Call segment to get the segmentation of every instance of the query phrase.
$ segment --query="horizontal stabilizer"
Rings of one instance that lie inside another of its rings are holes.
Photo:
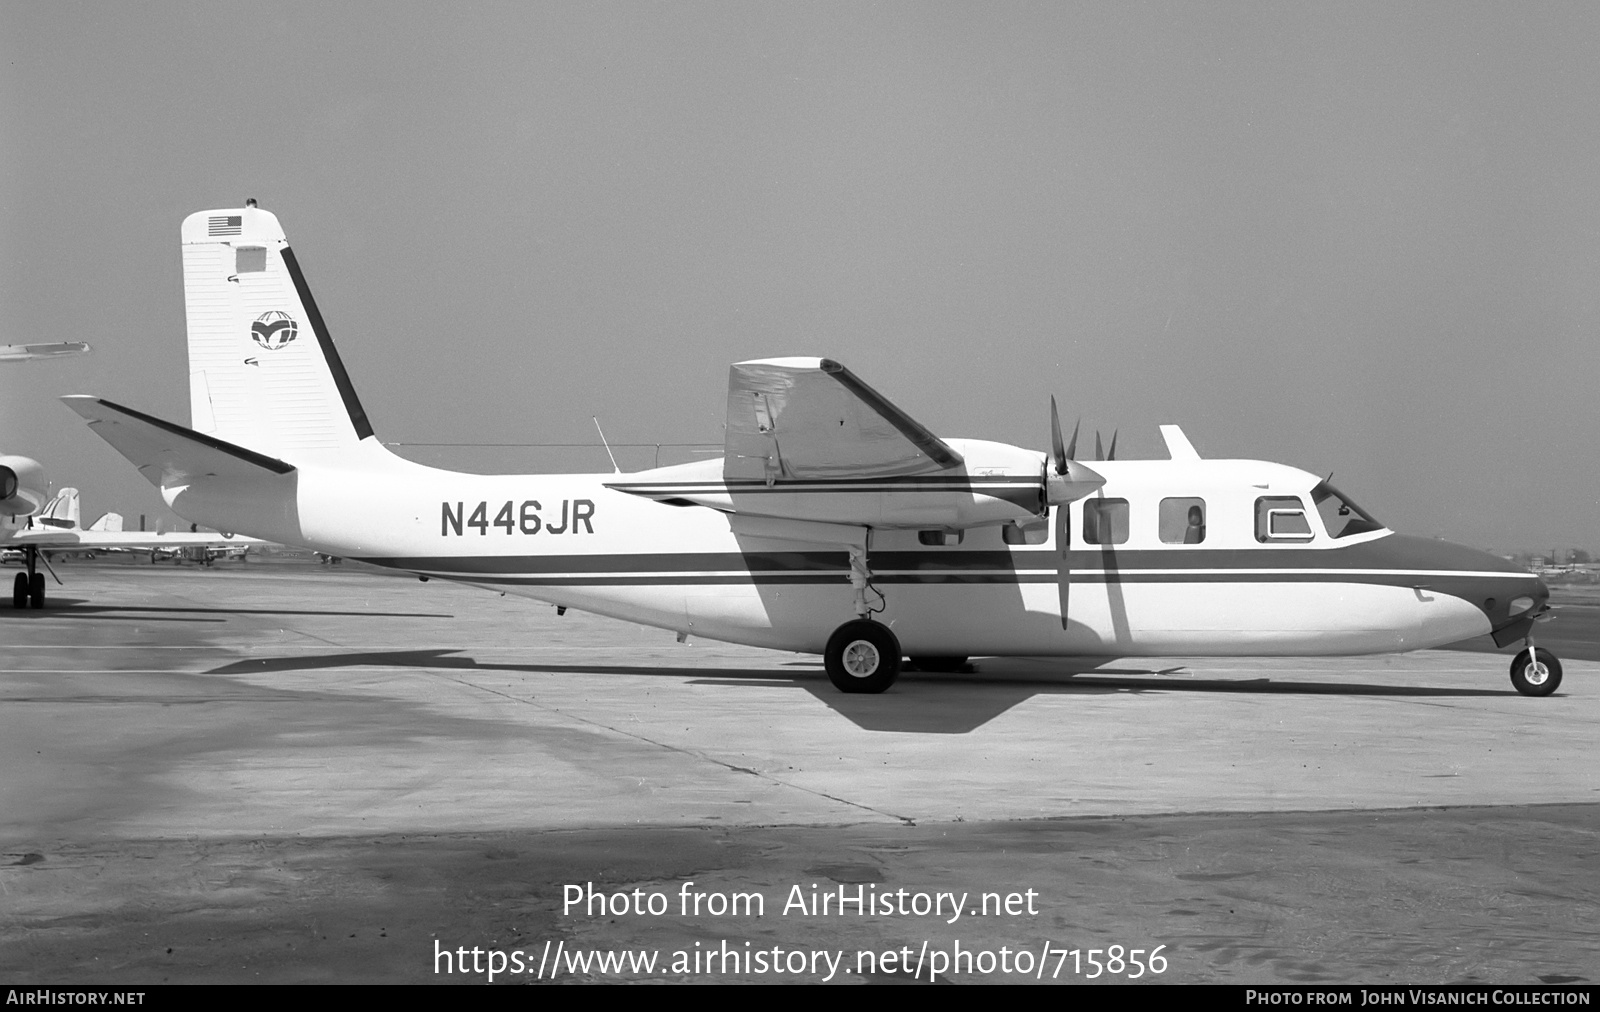
[[[188,485],[198,478],[211,476],[249,480],[272,474],[287,474],[296,470],[291,464],[96,397],[72,394],[61,399],[89,422],[90,428],[135,465],[146,478],[159,488]]]

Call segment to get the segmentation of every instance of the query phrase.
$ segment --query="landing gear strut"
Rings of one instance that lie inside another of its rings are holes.
[[[843,693],[883,693],[897,680],[901,665],[901,648],[897,637],[885,625],[859,618],[841,625],[830,637],[824,652],[825,668],[833,685]]]
[[[1562,679],[1562,666],[1552,652],[1543,648],[1536,648],[1530,636],[1525,648],[1514,656],[1510,669],[1510,676],[1512,683],[1518,692],[1525,695],[1538,697],[1551,695],[1559,686]]]

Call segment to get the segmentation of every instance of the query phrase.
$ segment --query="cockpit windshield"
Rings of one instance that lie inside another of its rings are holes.
[[[1312,498],[1330,538],[1338,538],[1384,529],[1382,524],[1327,482],[1323,481],[1312,490]]]

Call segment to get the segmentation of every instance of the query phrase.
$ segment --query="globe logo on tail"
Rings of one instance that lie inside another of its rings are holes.
[[[293,318],[281,311],[270,311],[261,315],[251,326],[252,336],[256,343],[267,350],[278,350],[294,340],[297,335],[297,326]]]

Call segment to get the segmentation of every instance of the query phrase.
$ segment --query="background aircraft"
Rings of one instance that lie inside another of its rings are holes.
[[[203,533],[167,534],[121,531],[121,516],[106,514],[88,531],[79,526],[79,500],[77,488],[64,488],[52,496],[44,467],[30,457],[0,454],[0,551],[13,556],[25,567],[13,580],[13,603],[15,608],[44,608],[47,588],[43,569],[52,572],[48,559],[53,551],[84,551],[135,549],[172,554],[187,549],[226,550],[257,542],[253,539]],[[0,346],[0,362],[18,362],[80,354],[90,350],[86,343],[63,343]]]
[[[781,358],[736,363],[729,375],[724,458],[627,475],[475,475],[430,468],[396,457],[379,443],[276,216],[249,205],[192,214],[182,225],[192,429],[93,396],[66,397],[97,433],[138,467],[180,516],[421,575],[443,577],[709,638],[822,654],[832,682],[844,692],[883,692],[898,676],[904,655],[923,668],[954,668],[972,655],[1350,654],[1426,648],[1492,632],[1500,645],[1526,640],[1511,669],[1520,692],[1545,696],[1560,683],[1560,663],[1530,640],[1549,593],[1537,577],[1482,551],[1393,533],[1316,475],[1260,460],[1203,460],[1177,426],[1162,427],[1171,460],[1078,462],[1052,410],[1051,452],[935,435],[841,365],[825,358]]]
[[[0,362],[36,360],[41,359],[72,356],[85,353],[91,350],[89,345],[79,342],[32,344],[24,345],[0,345]]]

